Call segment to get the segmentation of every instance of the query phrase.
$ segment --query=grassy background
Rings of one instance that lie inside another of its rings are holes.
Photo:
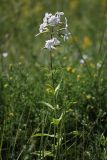
[[[15,1],[17,0],[0,0],[0,83],[0,160],[40,160],[44,159],[48,160],[107,160],[107,82],[107,30],[107,0],[49,0],[51,1],[43,0],[35,1],[21,0]],[[37,34],[39,26],[42,22],[45,12],[55,13],[57,11],[63,11],[68,19],[69,27],[72,37],[66,42],[61,41],[61,45],[53,54],[53,70],[50,70],[49,64],[50,66],[49,52],[45,50],[41,50],[49,36],[48,34],[35,38],[35,34]],[[51,74],[54,73],[54,81],[55,89],[52,85]],[[84,55],[87,56],[85,63],[81,64],[80,61],[84,59]],[[2,57],[4,52],[9,53],[6,58]]]

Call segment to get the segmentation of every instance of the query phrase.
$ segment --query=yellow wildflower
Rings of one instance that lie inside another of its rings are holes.
[[[95,64],[91,62],[90,64],[89,62],[90,67],[95,68]]]
[[[77,36],[73,36],[71,40],[72,44],[73,43],[79,42],[77,41],[79,40]]]
[[[101,2],[103,7],[107,7],[107,0],[102,0]]]
[[[77,75],[77,81],[79,81],[81,77],[80,75]]]
[[[75,69],[70,66],[69,66],[66,68],[67,72],[71,73],[75,73]]]
[[[85,49],[91,46],[92,44],[92,43],[91,39],[87,36],[85,36],[83,40],[82,48]]]
[[[43,10],[43,6],[42,3],[40,3],[38,2],[34,9],[36,13],[38,13],[42,11]]]
[[[10,112],[9,115],[10,117],[14,117],[14,113],[12,112]]]
[[[76,0],[70,0],[70,7],[73,11],[74,10],[76,9],[78,5],[78,1]]]
[[[86,99],[89,100],[93,97],[89,94],[90,95],[86,95]]]
[[[46,85],[46,91],[48,94],[52,93],[50,94],[54,93],[54,89],[51,85],[47,84]]]

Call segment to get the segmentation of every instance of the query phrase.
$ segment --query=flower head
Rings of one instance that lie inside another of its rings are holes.
[[[64,12],[56,12],[55,16],[56,15],[59,16],[59,17],[64,15]]]
[[[46,41],[44,49],[45,48],[49,50],[54,49],[56,48],[54,47],[60,44],[60,42],[57,38],[53,38],[51,39]]]
[[[45,17],[43,18],[43,22],[44,23],[40,24],[39,31],[40,33],[47,32],[45,31],[49,28],[46,27],[51,26],[55,26],[61,23],[61,16],[65,14],[62,12],[56,12],[55,15],[53,15],[50,13],[45,13]],[[36,36],[39,35],[38,33]]]
[[[56,46],[60,44],[60,42],[57,38],[53,38],[54,44]]]
[[[4,58],[8,56],[8,54],[9,53],[5,52],[3,53],[2,54],[2,55]]]
[[[48,25],[48,19],[53,15],[50,13],[45,13],[45,17],[43,19],[43,23],[47,23]]]
[[[84,64],[84,60],[82,59],[80,59],[80,64]]]
[[[47,40],[46,40],[44,49],[45,48],[49,50],[54,49],[55,49],[56,46],[60,44],[60,41],[56,38],[54,37],[53,39],[53,35],[56,35],[55,31],[57,31],[58,34],[59,32],[59,36],[60,34],[62,38],[63,36],[64,41],[68,39],[70,34],[69,30],[68,29],[68,25],[66,16],[65,19],[64,23],[61,19],[61,17],[65,14],[62,12],[56,12],[55,14],[49,13],[45,13],[45,16],[44,16],[42,24],[40,24],[39,31],[39,32],[36,36],[40,35],[42,33],[49,31],[51,32],[51,39]]]
[[[46,31],[47,29],[47,23],[43,23],[40,25],[39,32],[41,33]]]
[[[65,14],[62,12],[57,12],[55,13],[57,14],[53,15],[50,13],[45,13],[45,17],[43,19],[43,23],[47,23],[47,25],[51,26],[55,26],[60,23],[61,23],[61,16]]]
[[[53,26],[58,25],[56,24],[60,23],[60,18],[54,15],[52,15],[48,20],[48,25]]]

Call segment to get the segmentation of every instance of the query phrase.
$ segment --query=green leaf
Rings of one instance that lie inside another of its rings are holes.
[[[55,89],[54,94],[55,95],[57,96],[62,82],[62,78],[60,82]]]
[[[53,118],[51,123],[54,125],[59,125],[59,124],[62,119],[64,114],[62,113],[60,117],[61,118],[55,119],[57,118]]]
[[[80,134],[80,132],[78,131],[73,131],[72,134],[76,136],[79,136]]]
[[[35,134],[31,137],[43,137],[47,136],[52,138],[56,137],[57,138],[55,135],[51,135],[46,133],[38,133],[36,134]]]
[[[60,119],[57,119],[53,118],[51,123],[54,125],[59,125]]]
[[[46,102],[42,101],[37,103],[43,104],[43,105],[48,107],[53,110],[55,110],[53,106],[50,104]]]
[[[44,157],[54,157],[53,153],[50,151],[43,151],[44,155]],[[35,155],[40,156],[41,152],[40,151],[36,151],[32,153],[31,154]]]

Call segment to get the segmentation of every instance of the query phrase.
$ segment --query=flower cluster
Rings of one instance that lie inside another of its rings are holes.
[[[60,42],[57,38],[53,38],[51,39],[46,41],[44,49],[45,48],[51,50],[51,49],[55,49],[55,45],[56,46],[60,44]]]
[[[55,26],[60,23],[61,23],[61,16],[65,14],[62,12],[56,12],[57,13],[55,15],[50,14],[52,13],[45,13],[45,17],[43,19],[43,23],[41,24],[39,29],[40,33],[41,33],[47,30],[47,26]]]
[[[43,18],[43,22],[44,23],[40,24],[39,30],[39,34],[36,35],[36,36],[40,35],[40,34],[45,32],[49,32],[50,27],[51,28],[55,28],[55,27],[59,26],[59,29],[57,30],[58,36],[59,34],[62,38],[63,36],[64,41],[68,39],[70,34],[69,30],[68,32],[68,26],[67,19],[65,16],[65,21],[63,22],[61,21],[61,17],[65,14],[62,12],[56,12],[54,15],[50,13],[45,13],[45,17]],[[60,44],[60,41],[56,38],[54,37],[53,39],[52,34],[51,32],[51,38],[50,40],[46,40],[45,45],[44,49],[45,48],[49,50],[54,49],[55,49],[56,46]],[[60,26],[62,25],[63,27]],[[53,32],[55,31],[50,31]]]

